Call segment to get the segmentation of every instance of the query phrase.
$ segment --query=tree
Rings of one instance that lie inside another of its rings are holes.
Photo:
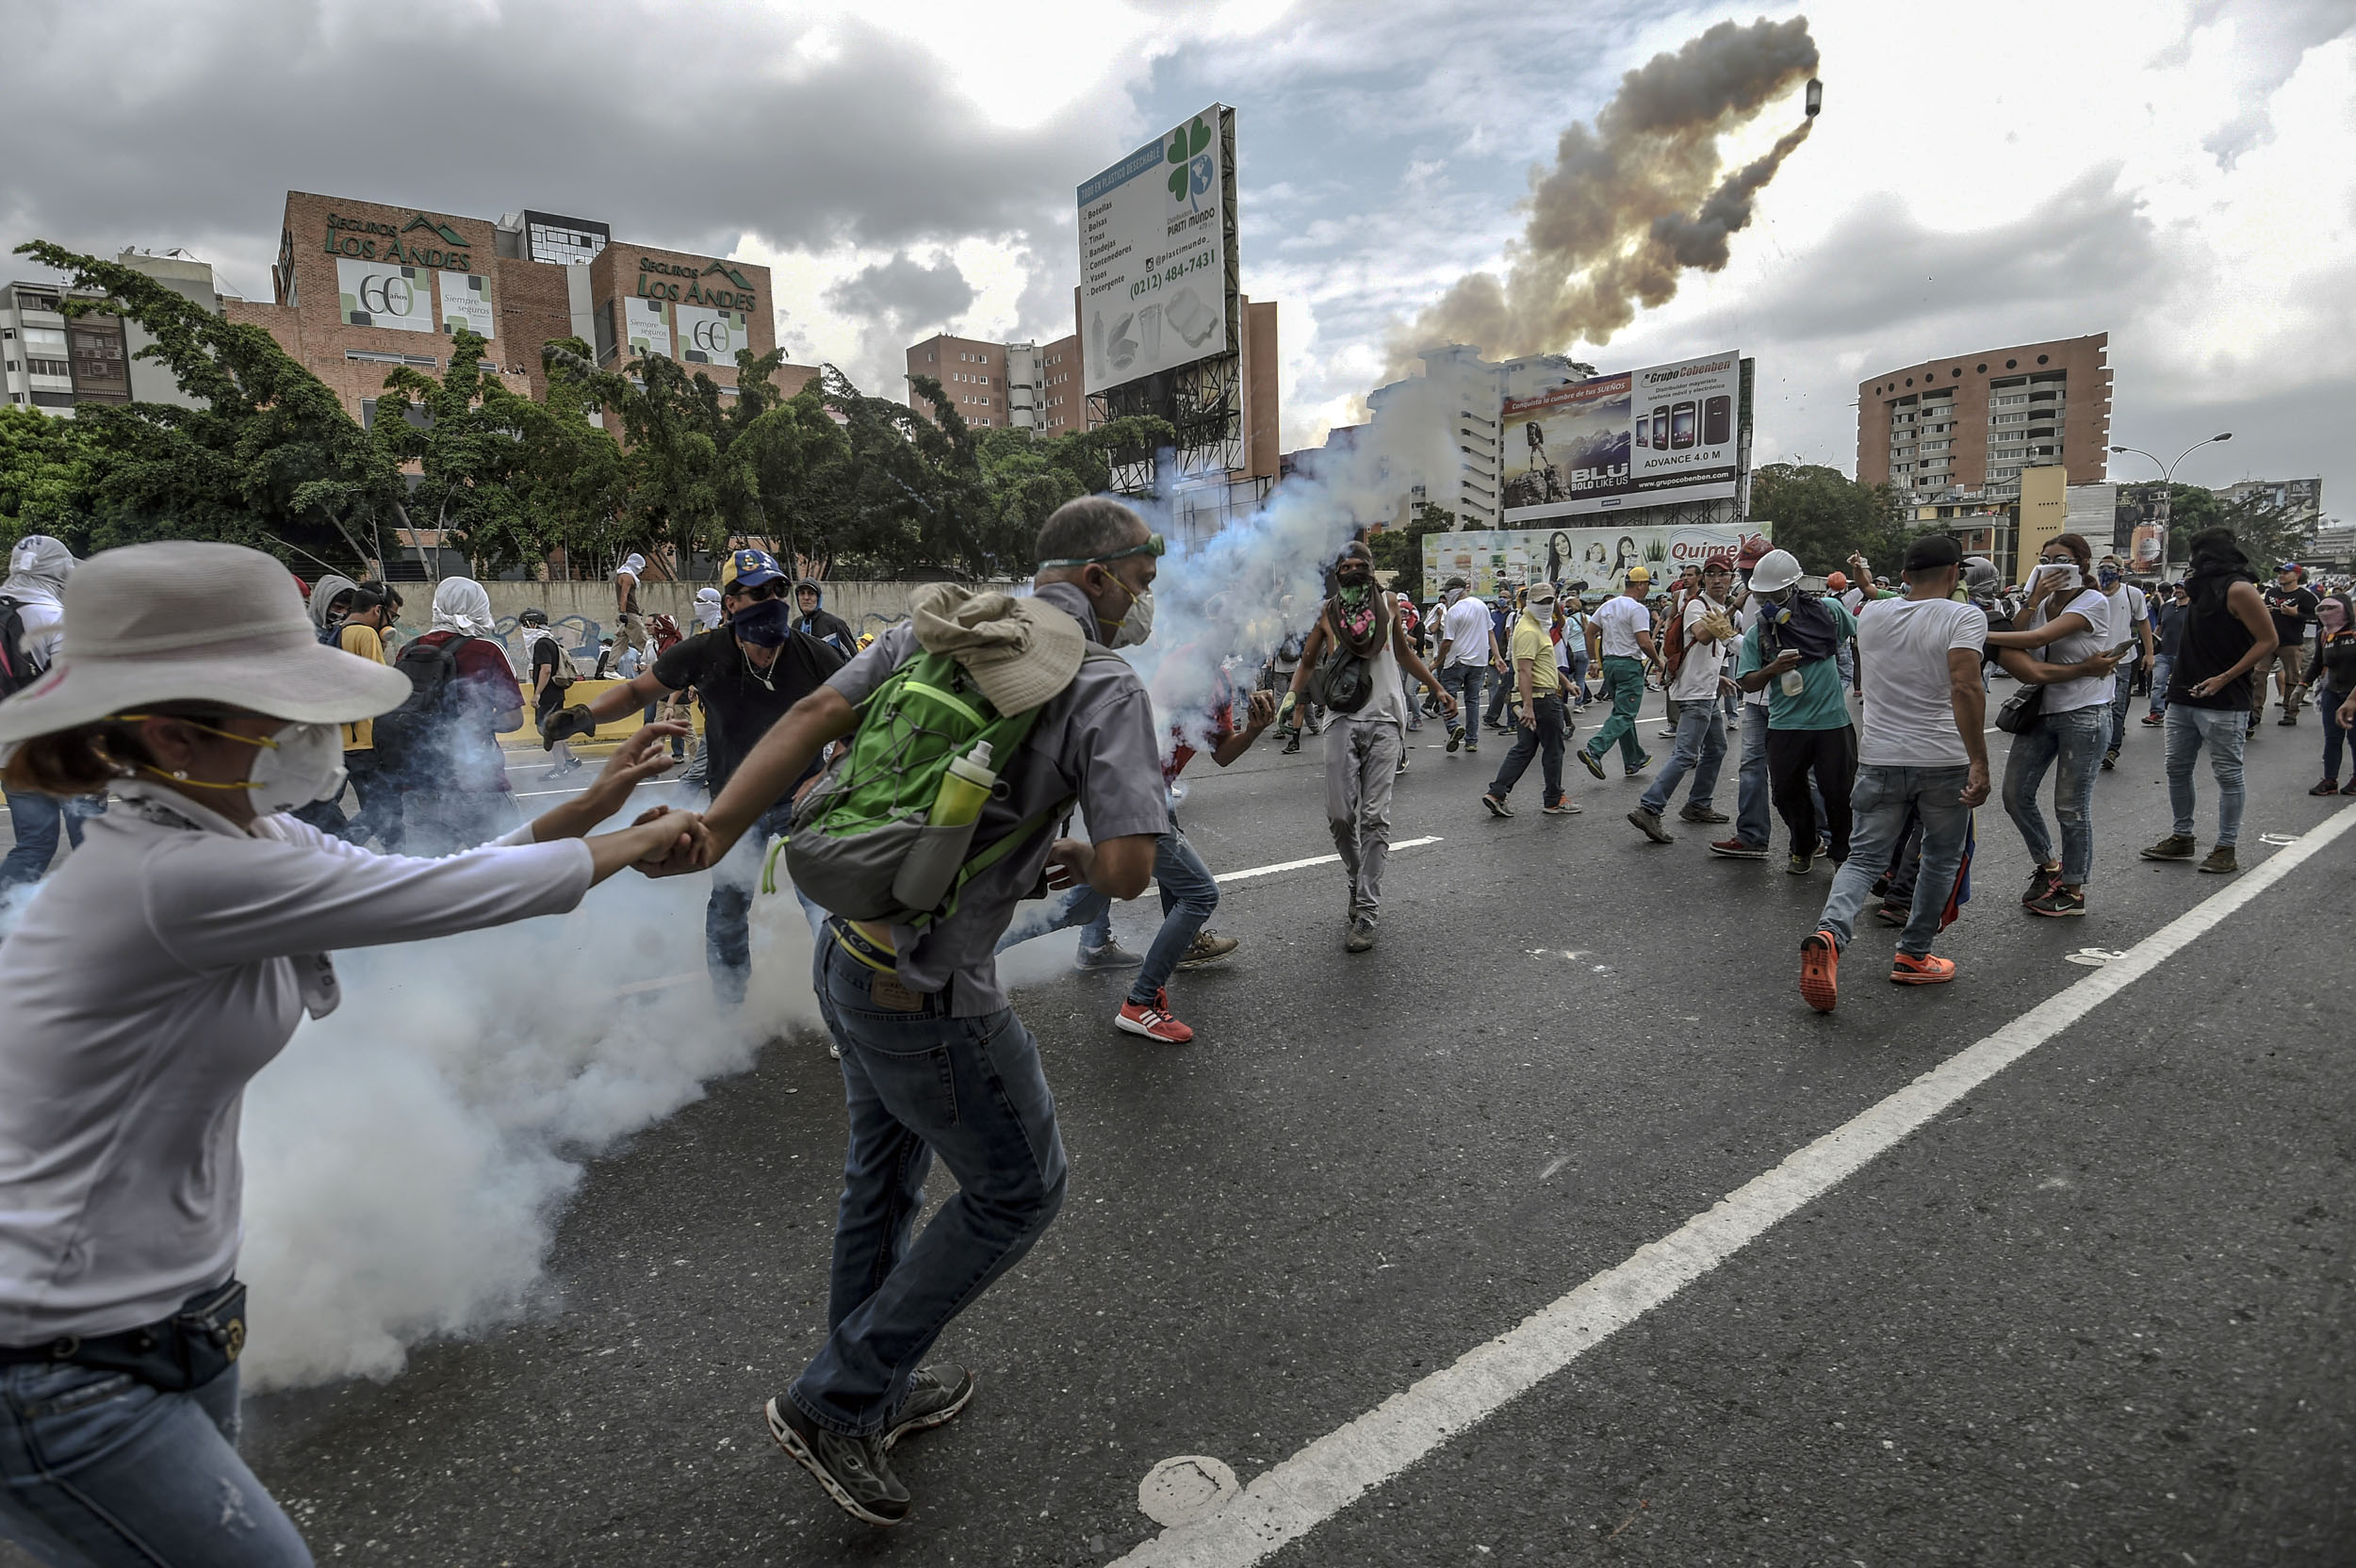
[[[82,421],[55,418],[25,405],[0,405],[0,549],[31,532],[58,538],[80,554],[89,548],[94,474],[90,427]]]
[[[256,325],[227,322],[135,270],[35,240],[17,249],[106,299],[66,298],[68,315],[112,314],[135,320],[155,339],[138,355],[165,365],[200,406],[146,403],[77,405],[74,423],[88,427],[90,451],[89,524],[83,545],[90,551],[156,538],[211,539],[244,544],[287,558],[353,570],[378,555],[372,544],[384,524],[400,519],[404,489],[392,454],[351,418],[333,393]]]
[[[390,372],[378,406],[377,434],[398,459],[417,461],[422,476],[409,501],[416,521],[452,531],[476,570],[485,574],[538,564],[561,548],[571,558],[601,558],[610,545],[622,496],[623,457],[617,443],[584,414],[586,391],[567,367],[551,375],[548,402],[515,393],[482,365],[484,338],[463,327],[454,334],[449,368],[439,381],[404,366]]]
[[[1459,521],[1456,513],[1427,500],[1413,502],[1411,520],[1401,528],[1380,530],[1368,540],[1376,569],[1395,573],[1390,581],[1392,589],[1406,592],[1418,603],[1428,596],[1422,575],[1423,541],[1427,534],[1453,530]]]
[[[1844,569],[1849,555],[1858,552],[1885,575],[1895,575],[1902,564],[1905,548],[1912,534],[1897,494],[1889,484],[1864,485],[1825,466],[1774,464],[1753,471],[1750,516],[1772,525],[1773,544],[1792,553],[1806,569],[1821,572]]]

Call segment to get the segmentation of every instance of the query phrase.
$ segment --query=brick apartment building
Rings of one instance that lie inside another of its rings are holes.
[[[737,349],[767,353],[776,344],[770,276],[762,267],[614,239],[604,222],[527,211],[497,220],[289,190],[278,260],[272,269],[273,303],[223,300],[227,318],[259,324],[335,392],[354,416],[369,424],[387,371],[403,365],[435,375],[447,368],[449,339],[462,321],[488,339],[483,358],[513,390],[536,397],[546,390],[540,351],[552,339],[579,336],[609,369],[642,352],[664,354],[703,372],[732,393]],[[789,395],[817,374],[815,367],[787,366],[775,379]]]
[[[969,423],[985,428],[1030,428],[1051,435],[1088,428],[1076,322],[1077,294],[1074,290],[1075,332],[1044,344],[983,340],[940,335],[911,346],[907,352],[908,398],[920,414],[929,415],[929,405],[916,400],[912,379],[919,375],[934,376]],[[1243,380],[1246,466],[1238,474],[1273,481],[1279,472],[1280,410],[1277,302],[1242,301],[1244,330],[1239,369]]]
[[[2106,362],[2107,333],[1950,356],[1875,375],[1858,385],[1857,481],[1868,485],[1887,482],[1922,502],[1958,496],[1993,502],[2017,500],[2023,468],[2061,466],[2070,484],[2098,483],[2105,477],[2112,380]]]

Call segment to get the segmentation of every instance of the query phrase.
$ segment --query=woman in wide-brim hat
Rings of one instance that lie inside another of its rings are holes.
[[[242,1193],[237,1137],[245,1084],[285,1046],[303,1015],[325,1016],[339,1001],[331,951],[434,937],[573,908],[593,883],[699,832],[695,818],[676,816],[582,839],[661,766],[665,726],[640,732],[589,792],[494,844],[440,861],[379,856],[330,837],[283,813],[342,789],[339,725],[384,712],[412,689],[401,674],[319,642],[291,577],[269,556],[235,546],[172,541],[102,552],[67,582],[63,646],[43,678],[0,705],[7,787],[69,796],[110,789],[122,801],[25,907],[0,951],[0,1532],[52,1562],[308,1564],[301,1536],[237,1456],[237,1353],[244,1342],[242,1293],[234,1281]]]

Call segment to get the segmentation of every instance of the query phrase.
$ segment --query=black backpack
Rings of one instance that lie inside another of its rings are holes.
[[[405,645],[391,666],[409,679],[412,691],[400,706],[375,719],[372,743],[378,767],[424,776],[446,776],[449,770],[450,737],[454,718],[458,649],[468,639],[455,638],[438,645],[417,639]]]
[[[20,601],[0,596],[0,698],[11,695],[31,684],[41,672],[35,669],[25,647]]]

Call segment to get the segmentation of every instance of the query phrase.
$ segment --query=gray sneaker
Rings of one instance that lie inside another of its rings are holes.
[[[1176,970],[1185,971],[1198,969],[1220,960],[1232,954],[1239,945],[1239,940],[1205,930],[1199,933],[1175,965]]]
[[[1666,844],[1674,842],[1674,838],[1664,827],[1659,813],[1640,807],[1628,813],[1628,820],[1655,843]]]
[[[1707,807],[1697,806],[1689,801],[1679,813],[1679,820],[1689,823],[1703,825],[1720,825],[1727,823],[1730,819],[1726,814]]]
[[[908,1493],[891,1469],[882,1439],[847,1437],[817,1425],[788,1398],[780,1396],[768,1399],[763,1410],[771,1437],[818,1480],[829,1497],[853,1516],[872,1525],[892,1527],[905,1519],[911,1504]]]
[[[924,1367],[912,1375],[908,1390],[892,1422],[878,1440],[882,1450],[889,1453],[906,1435],[938,1427],[954,1418],[971,1399],[976,1382],[972,1373],[957,1364],[944,1363],[938,1367]]]
[[[1117,941],[1109,941],[1102,948],[1091,948],[1082,944],[1077,950],[1076,968],[1082,971],[1103,971],[1136,968],[1142,964],[1142,956],[1121,947]]]
[[[2238,869],[2235,848],[2231,845],[2217,845],[2196,869],[2203,873],[2223,874],[2236,873]]]
[[[1345,942],[1346,951],[1354,954],[1369,951],[1375,946],[1375,926],[1372,921],[1360,917],[1352,920]]]

